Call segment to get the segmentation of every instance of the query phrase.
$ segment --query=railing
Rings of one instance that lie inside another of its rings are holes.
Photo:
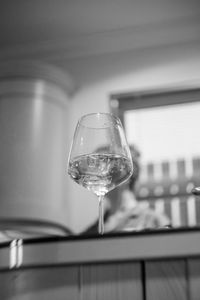
[[[180,159],[176,161],[164,161],[157,163],[149,163],[143,166],[141,172],[140,180],[137,186],[136,191],[137,198],[141,201],[145,201],[151,207],[158,211],[163,212],[169,216],[173,227],[188,226],[195,226],[200,224],[200,197],[193,196],[191,192],[194,187],[200,185],[200,157],[195,157],[190,159]]]

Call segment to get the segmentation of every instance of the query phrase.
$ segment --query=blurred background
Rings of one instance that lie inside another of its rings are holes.
[[[124,101],[123,93],[132,95],[134,105],[135,94],[141,96],[149,91],[191,90],[199,88],[200,76],[200,5],[198,0],[132,0],[109,0],[105,1],[91,0],[62,1],[44,0],[20,0],[16,1],[4,0],[0,3],[0,73],[1,82],[0,93],[5,95],[0,97],[1,107],[0,131],[1,162],[0,208],[2,221],[25,220],[60,224],[58,228],[67,227],[77,234],[98,218],[98,204],[95,196],[70,180],[67,174],[67,160],[71,142],[77,121],[84,114],[92,112],[106,112],[115,111],[117,106]],[[123,110],[123,120],[127,133],[127,137],[130,143],[137,143],[142,153],[145,165],[152,160],[157,162],[185,157],[191,157],[200,155],[198,140],[199,115],[198,90],[193,107],[174,106],[173,112],[158,112],[163,125],[155,125],[152,121],[161,122],[154,116],[155,111],[143,111],[140,115],[140,121],[135,116],[134,106]],[[164,129],[156,138],[158,143],[153,149],[147,142],[152,139],[150,125]],[[173,129],[175,119],[179,124],[179,132],[187,141],[186,146],[177,136]],[[34,158],[30,165],[35,167],[34,174],[30,174],[27,162],[31,162],[30,150]],[[16,125],[19,129],[13,139],[6,140],[5,135],[13,133]],[[15,104],[8,108],[7,103],[11,97]],[[139,135],[137,130],[138,126],[147,135]],[[38,108],[38,96],[45,104]],[[29,132],[22,132],[28,122],[30,128]],[[28,173],[29,177],[29,190],[25,189]],[[29,99],[30,107],[26,109],[25,98]],[[23,94],[25,103],[20,102],[22,98],[14,93]],[[167,139],[166,146],[162,140],[163,132]],[[17,163],[9,166],[11,159]],[[184,102],[192,102],[189,96]],[[52,106],[52,102],[58,101],[60,103]],[[19,135],[23,146],[19,146]],[[23,117],[19,114],[25,109]],[[38,143],[33,150],[34,141]],[[49,192],[44,193],[42,186]],[[23,150],[28,144],[29,150]],[[13,152],[9,152],[11,148],[16,148]],[[12,129],[7,130],[12,122]],[[23,179],[18,185],[19,177]],[[11,110],[11,114],[3,113]],[[187,118],[187,126],[183,127]],[[176,148],[177,140],[180,146]],[[34,190],[41,185],[37,192]],[[173,130],[168,132],[169,126]],[[38,152],[39,158],[35,157]],[[148,107],[152,106],[150,101]]]

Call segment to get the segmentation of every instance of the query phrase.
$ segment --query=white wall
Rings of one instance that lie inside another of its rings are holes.
[[[68,120],[69,128],[67,129],[69,139],[67,142],[66,151],[68,152],[74,129],[77,121],[80,116],[87,113],[99,111],[109,112],[109,105],[108,100],[111,93],[123,92],[161,87],[192,84],[200,86],[200,43],[191,45],[179,45],[168,47],[153,48],[123,53],[117,53],[98,56],[94,56],[89,58],[82,58],[57,62],[60,67],[65,68],[74,78],[77,84],[77,90],[71,101],[68,113]],[[74,231],[79,232],[97,218],[98,210],[98,203],[96,197],[88,191],[74,183],[66,175],[67,200],[70,204],[70,220],[67,222]]]

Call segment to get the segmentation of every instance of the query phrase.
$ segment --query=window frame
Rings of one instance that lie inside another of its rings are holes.
[[[119,117],[124,126],[124,112],[128,110],[134,110],[145,108],[165,106],[170,105],[174,105],[186,103],[199,102],[200,100],[200,87],[186,87],[184,88],[179,88],[155,89],[143,91],[134,91],[118,93],[114,93],[110,95],[110,102],[109,104],[110,108],[110,112],[114,114]]]
[[[200,102],[200,87],[196,87],[192,86],[193,87],[184,86],[186,87],[168,88],[156,89],[141,91],[132,91],[120,93],[114,93],[110,95],[110,112],[119,117],[124,126],[124,113],[129,110],[134,110],[146,108],[158,107],[172,105],[192,103],[196,102]],[[115,193],[115,197],[120,198],[120,186]],[[195,186],[198,185],[194,177]],[[196,226],[200,224],[200,217],[198,220],[198,223]],[[195,162],[195,169],[199,167],[197,165]],[[183,182],[184,185],[188,182]],[[198,176],[199,179],[199,173]],[[185,195],[182,196],[185,197]]]

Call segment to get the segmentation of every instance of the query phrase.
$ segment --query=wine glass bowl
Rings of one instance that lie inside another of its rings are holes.
[[[108,113],[94,113],[83,116],[78,122],[74,135],[69,156],[68,165],[68,172],[71,178],[77,183],[86,188],[97,196],[99,200],[99,233],[103,234],[104,230],[103,217],[103,199],[106,194],[113,189],[127,180],[131,175],[133,171],[133,166],[130,152],[121,122],[118,118]]]

